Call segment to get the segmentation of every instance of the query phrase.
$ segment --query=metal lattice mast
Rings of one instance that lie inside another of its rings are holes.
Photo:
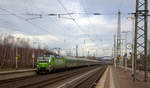
[[[116,58],[116,35],[114,35],[114,58]]]
[[[121,18],[120,14],[121,14],[119,10],[118,15],[118,23],[117,36],[117,57],[120,57],[121,55]]]
[[[114,57],[113,62],[116,68],[116,35],[114,35],[114,55],[113,59]]]
[[[148,52],[147,54],[148,50],[147,52],[148,48],[147,46],[148,42],[148,0],[136,0],[136,6],[135,21],[135,36],[134,53],[135,51],[134,56],[134,82],[136,79],[136,63],[137,55],[144,55],[144,65],[145,77],[145,81],[147,81],[147,56]]]

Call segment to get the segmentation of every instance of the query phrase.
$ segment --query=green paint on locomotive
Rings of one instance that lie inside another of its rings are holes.
[[[62,57],[59,56],[55,57],[52,55],[42,55],[44,56],[39,56],[37,60],[37,71],[39,72],[50,71],[54,69],[63,68],[65,67],[66,63],[66,59]]]
[[[87,66],[96,64],[100,64],[98,63],[100,62],[92,60],[88,60],[84,58],[85,59],[81,58],[66,57],[59,56],[47,55],[41,55],[43,56],[39,56],[37,59],[37,72],[48,72],[46,71],[50,72],[52,70],[60,69],[65,68],[69,68],[83,66]]]

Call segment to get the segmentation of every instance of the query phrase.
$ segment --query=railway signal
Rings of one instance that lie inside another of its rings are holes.
[[[34,67],[34,62],[35,54],[33,52],[32,56],[33,62],[33,69]]]
[[[20,56],[20,54],[17,54],[16,57],[16,69],[18,69],[18,60]]]

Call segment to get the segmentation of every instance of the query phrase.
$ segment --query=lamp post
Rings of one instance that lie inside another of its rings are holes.
[[[35,58],[34,46],[36,43],[37,42],[33,42],[33,48],[32,61],[32,66],[34,69],[34,62],[35,64],[34,60],[35,61],[34,57]]]
[[[124,59],[125,63],[125,72],[127,69],[127,33],[131,32],[129,31],[122,31],[122,33],[125,33],[125,61]]]
[[[132,75],[134,75],[134,31],[135,33],[134,27],[134,23],[135,25],[134,20],[136,18],[132,17],[129,17],[126,19],[131,20],[132,20],[132,51],[131,55],[132,61]]]
[[[20,38],[15,38],[17,39],[16,42],[16,59],[15,57],[16,61],[15,59],[16,63],[16,69],[18,69],[18,58],[19,60],[18,48],[17,43],[18,43]]]
[[[123,59],[124,49],[123,44],[124,46],[124,41],[127,39],[121,39],[121,48],[120,61],[120,65],[122,65],[124,67],[125,60]]]

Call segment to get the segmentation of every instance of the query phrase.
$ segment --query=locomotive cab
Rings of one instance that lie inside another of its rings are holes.
[[[37,60],[37,72],[39,73],[50,72],[51,70],[51,61],[52,57],[55,57],[52,55],[42,55],[38,57]]]

